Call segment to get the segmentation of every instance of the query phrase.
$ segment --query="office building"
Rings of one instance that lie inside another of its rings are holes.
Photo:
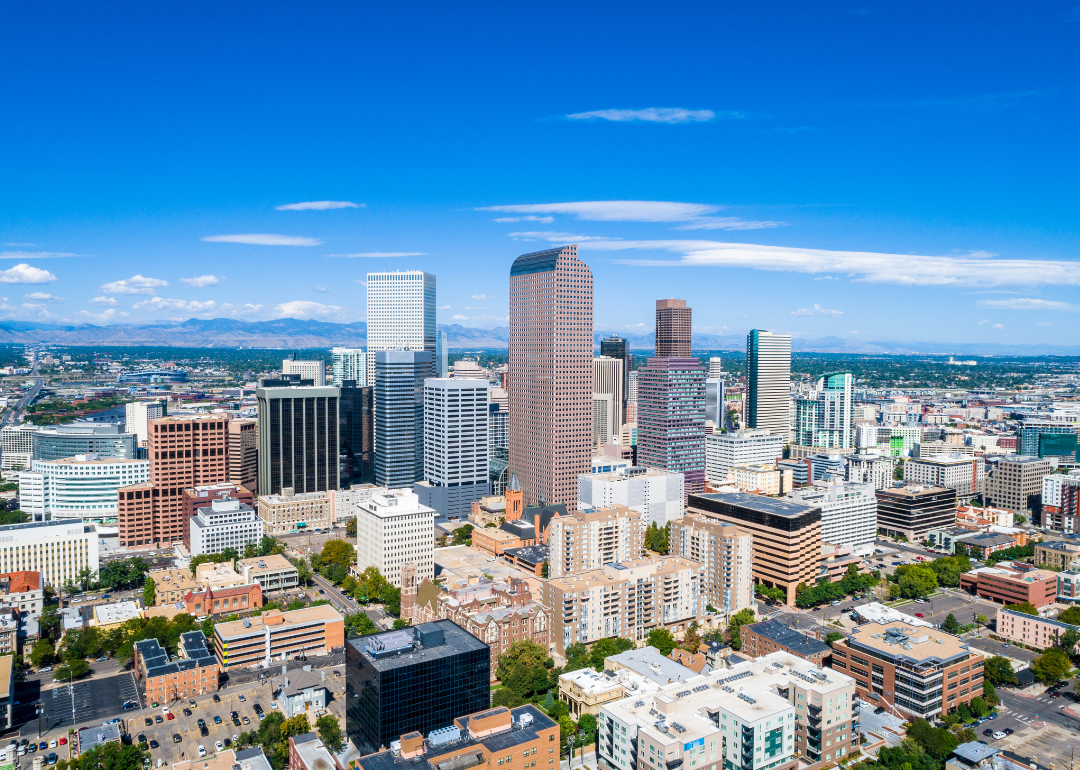
[[[684,507],[685,491],[683,474],[654,468],[629,467],[612,471],[580,475],[578,483],[578,503],[582,506],[596,508],[618,505],[630,508],[643,515],[643,526],[647,527],[651,522],[661,527],[682,515]]]
[[[705,483],[705,446],[707,430],[705,424],[705,370],[695,358],[649,358],[645,367],[638,370],[637,461],[639,465],[682,473],[687,494],[703,491]]]
[[[238,560],[244,584],[258,583],[264,593],[270,591],[285,590],[296,587],[298,583],[298,569],[284,556],[277,553],[262,557],[254,557]]]
[[[487,645],[448,620],[439,620],[403,629],[348,639],[346,646],[346,731],[349,739],[364,755],[388,747],[403,736],[415,732],[426,734],[451,725],[455,717],[488,709],[490,702],[490,654]]]
[[[264,532],[263,523],[251,506],[234,499],[218,498],[211,501],[209,506],[197,508],[193,517],[188,522],[190,529],[191,556],[220,553],[229,548],[235,548],[238,553],[243,554],[248,543],[256,546],[261,542]]]
[[[392,750],[362,757],[357,762],[357,770],[447,770],[466,764],[472,767],[495,768],[499,762],[504,770],[525,770],[540,764],[540,768],[555,768],[559,761],[559,724],[530,704],[511,709],[501,706],[470,715],[459,716],[450,724],[424,735],[419,731],[400,735],[400,739],[392,742]]]
[[[1074,561],[1080,559],[1080,543],[1071,541],[1034,542],[1034,556],[1033,561],[1036,565],[1048,567],[1057,570],[1067,570]]]
[[[600,568],[607,564],[626,561],[642,557],[645,526],[641,513],[621,505],[594,508],[551,519],[549,541],[550,550],[549,577],[556,577]]]
[[[691,354],[691,308],[687,307],[686,301],[677,299],[658,299],[656,303],[655,348],[655,357],[660,358],[674,357],[679,358],[689,358]]]
[[[912,542],[923,540],[931,529],[941,529],[954,527],[956,520],[956,490],[918,485],[893,487],[876,491],[878,504],[877,519],[878,531],[890,537],[903,536]]]
[[[422,504],[435,510],[439,515],[466,518],[472,510],[472,503],[489,493],[489,385],[487,380],[430,378],[423,381],[422,425],[423,429],[423,482],[412,485]]]
[[[509,412],[497,403],[490,403],[488,410],[488,442],[489,460],[499,455],[506,456],[509,448]]]
[[[823,667],[829,659],[831,648],[820,640],[795,630],[774,619],[757,622],[740,627],[741,655],[757,658],[777,652],[785,652],[805,660],[819,667]]]
[[[367,356],[363,348],[333,347],[331,353],[332,385],[340,388],[345,387],[345,382],[350,381],[354,383],[352,387],[365,387],[367,383]]]
[[[374,482],[374,386],[358,387],[353,380],[345,380],[340,388],[339,409],[339,425],[341,445],[341,474],[340,483],[343,487]]]
[[[748,334],[747,349],[747,383],[745,425],[750,428],[771,430],[786,439],[789,434],[789,391],[790,381],[791,339],[789,335],[782,335],[760,330],[753,330]]]
[[[435,511],[419,502],[417,495],[407,490],[394,490],[372,496],[370,500],[356,506],[357,532],[357,570],[361,571],[370,566],[375,566],[392,585],[401,586],[401,565],[407,563],[415,564],[417,579],[434,578],[434,525]]]
[[[822,541],[833,545],[850,547],[861,552],[871,552],[877,533],[877,504],[876,489],[873,484],[841,481],[815,482],[812,486],[792,491],[787,498],[799,503],[820,508],[822,528],[821,535]]]
[[[1038,609],[1055,603],[1058,591],[1058,573],[1048,570],[1035,568],[1029,564],[1021,562],[1001,562],[992,567],[981,567],[961,574],[960,588],[982,599],[1008,605],[1028,602]]]
[[[705,567],[698,562],[676,556],[636,559],[608,564],[601,568],[550,579],[543,584],[543,605],[551,608],[553,621],[551,636],[556,652],[564,656],[566,648],[577,642],[590,643],[602,638],[619,636],[641,644],[653,628],[665,628],[678,638],[699,618],[706,614]]]
[[[370,374],[375,371],[375,353],[382,351],[417,351],[430,353],[431,373],[425,376],[435,376],[435,357],[437,343],[436,312],[436,276],[418,270],[402,271],[368,272],[366,280],[366,331],[368,384],[375,384]]]
[[[751,491],[768,496],[775,496],[787,493],[792,488],[792,474],[786,469],[782,469],[770,464],[736,465],[731,472],[732,479],[739,489],[746,491]]]
[[[598,448],[611,443],[616,443],[617,431],[614,424],[614,415],[615,409],[612,395],[607,393],[592,393],[592,423],[593,445]]]
[[[821,550],[821,509],[817,507],[745,493],[689,495],[688,511],[738,526],[753,535],[753,574],[755,581],[787,592],[786,603],[793,604],[798,583],[815,584],[820,574]]]
[[[885,489],[893,485],[893,463],[892,459],[879,454],[861,453],[847,455],[845,461],[844,480],[855,483],[870,483],[877,489]]]
[[[177,656],[171,659],[156,637],[134,642],[133,668],[136,681],[145,696],[147,702],[169,703],[215,692],[219,689],[219,665],[207,639],[200,629],[181,634],[177,644]]]
[[[110,524],[116,523],[118,515],[117,491],[122,487],[147,483],[149,479],[149,460],[103,459],[95,455],[81,455],[75,457],[51,461],[32,461],[32,470],[18,473],[20,508],[35,521],[54,519],[82,519]]]
[[[1020,455],[1009,455],[1001,458],[997,463],[992,473],[985,483],[987,504],[1011,510],[1031,520],[1041,513],[1041,496],[1043,485],[1043,478],[1051,473],[1052,467],[1049,459]]]
[[[188,529],[183,504],[183,493],[185,489],[228,481],[228,419],[226,415],[213,414],[193,416],[172,416],[151,420],[148,427],[147,455],[150,465],[149,482],[122,487],[118,491],[118,514],[119,546],[124,547],[150,546],[182,542]]]
[[[321,388],[326,385],[325,378],[325,365],[323,361],[311,360],[297,360],[295,354],[290,358],[283,360],[282,367],[282,374],[286,376],[291,375],[298,375],[301,381],[311,380],[310,385]]]
[[[626,414],[626,407],[629,400],[629,377],[632,367],[632,356],[629,352],[626,339],[615,336],[611,336],[600,340],[600,356],[618,359],[623,361],[623,421],[627,423]]]
[[[448,359],[448,339],[445,331],[441,330],[437,332],[436,353],[436,377],[441,378],[445,378],[450,376],[450,369]]]
[[[248,418],[238,418],[229,420],[227,427],[228,435],[227,464],[229,482],[249,490],[254,493],[258,494],[257,429],[257,420]]]
[[[817,668],[813,663],[780,650],[756,659],[711,672],[693,683],[677,682],[663,686],[658,692],[631,696],[600,706],[598,754],[613,770],[666,770],[671,766],[752,770],[792,770],[800,766],[824,768],[859,752],[858,716],[854,713],[855,681],[843,672]]]
[[[0,470],[6,471],[19,470],[30,470],[33,457],[33,437],[38,428],[32,424],[28,423],[20,425],[6,425],[0,428]]]
[[[708,605],[731,616],[745,608],[754,609],[753,552],[753,537],[751,533],[734,525],[701,515],[688,514],[672,522],[669,538],[669,553],[701,563],[704,567],[704,588]]]
[[[854,439],[852,429],[852,388],[853,378],[851,372],[838,372],[824,375],[817,380],[814,391],[807,396],[796,399],[795,443],[804,446],[832,448],[852,448]]]
[[[302,386],[298,387],[259,387],[256,392],[258,404],[258,494],[279,494],[285,488],[291,488],[300,494],[339,489],[339,389],[331,386]]]
[[[330,605],[319,605],[291,611],[269,610],[260,615],[237,620],[217,623],[214,628],[215,653],[223,671],[260,664],[269,665],[273,662],[284,662],[299,654],[311,652],[327,653],[342,649],[345,643],[344,618]]]
[[[832,668],[844,671],[855,679],[858,695],[880,705],[891,706],[910,717],[930,720],[982,695],[984,656],[962,639],[937,629],[910,625],[900,620],[883,624],[873,623],[858,626],[845,638],[833,643]]]
[[[156,419],[167,415],[167,405],[164,399],[145,401],[134,401],[125,405],[125,431],[136,435],[139,446],[143,446],[148,440],[148,430],[149,420]]]
[[[762,464],[773,464],[782,457],[785,439],[783,435],[766,430],[757,430],[745,429],[721,434],[708,434],[705,438],[706,464],[706,475],[710,483],[718,484],[727,480],[736,465]]]
[[[726,427],[727,421],[727,408],[725,402],[726,387],[722,379],[710,377],[705,380],[705,417],[707,427],[714,431],[718,431]]]
[[[273,536],[314,529],[327,529],[332,526],[330,498],[327,492],[296,493],[294,489],[286,487],[278,494],[264,494],[259,496],[256,504],[259,517],[263,522],[265,534]]]
[[[593,392],[594,402],[597,394],[610,396],[609,426],[610,437],[606,440],[598,443],[612,443],[610,438],[618,436],[619,428],[626,422],[625,415],[626,386],[625,375],[626,357],[612,357],[603,356],[593,359]]]
[[[1072,470],[1067,475],[1057,474],[1045,475],[1042,480],[1042,517],[1041,522],[1043,527],[1071,534],[1080,532],[1080,471]]]
[[[192,545],[190,541],[190,528],[187,524],[195,514],[197,509],[209,506],[213,499],[232,499],[249,506],[254,506],[254,493],[248,488],[224,482],[213,484],[202,485],[183,490],[181,496],[181,514],[184,525],[184,545],[190,554]]]
[[[843,480],[846,473],[846,457],[841,454],[814,454],[804,460],[808,466],[808,483],[820,481],[830,481]]]
[[[57,520],[0,526],[0,574],[29,571],[39,572],[45,584],[57,590],[69,582],[76,582],[81,571],[88,570],[92,574],[98,573],[99,565],[99,553],[98,534],[94,526],[77,520]]]
[[[135,433],[121,432],[121,425],[114,423],[76,422],[70,424],[58,425],[37,429],[33,434],[33,460],[59,460],[79,455],[96,454],[103,458],[135,459],[136,455],[137,439]]]
[[[982,495],[984,490],[985,466],[983,458],[951,454],[932,457],[914,457],[904,461],[903,472],[905,484],[943,487],[956,490],[958,503],[967,504],[973,497]]]
[[[510,431],[509,466],[517,473],[527,504],[541,500],[562,503],[573,509],[576,505],[578,475],[588,472],[593,445],[591,413],[593,338],[593,283],[590,268],[578,259],[576,245],[521,255],[511,267],[509,311]]]
[[[1017,429],[1017,441],[1016,454],[1021,456],[1038,457],[1047,456],[1039,452],[1045,439],[1051,439],[1056,436],[1071,435],[1075,436],[1080,430],[1080,424],[1072,422],[1030,419],[1022,421]]]
[[[424,478],[424,381],[434,374],[434,354],[424,351],[399,351],[380,351],[374,354],[375,483],[380,487],[395,488],[408,487]]]

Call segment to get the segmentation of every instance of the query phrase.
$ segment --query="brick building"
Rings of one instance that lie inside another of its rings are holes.
[[[167,704],[177,700],[218,691],[219,666],[202,631],[191,631],[181,635],[178,645],[178,657],[170,662],[168,655],[156,638],[137,641],[134,646],[134,670],[136,679],[144,689],[147,702],[158,702]]]
[[[778,651],[784,651],[821,666],[827,662],[831,649],[828,645],[819,640],[798,632],[774,620],[768,620],[745,625],[740,628],[740,637],[742,644],[741,653],[756,658]]]
[[[1003,608],[997,611],[995,631],[997,635],[1016,643],[1041,650],[1056,646],[1061,635],[1069,631],[1080,631],[1079,626]]]
[[[259,583],[215,589],[208,587],[200,592],[188,592],[183,599],[187,613],[196,617],[201,617],[240,612],[262,606],[262,592]]]
[[[1047,570],[1042,570],[1020,562],[1004,562],[992,567],[982,567],[962,574],[960,578],[960,588],[981,598],[1005,604],[1015,604],[1027,601],[1037,608],[1046,606],[1055,602],[1057,593],[1057,573]]]
[[[216,624],[215,629],[215,652],[223,670],[256,664],[283,661],[302,651],[320,651],[331,652],[344,646],[344,618],[328,604],[286,612],[274,609],[260,616]]]

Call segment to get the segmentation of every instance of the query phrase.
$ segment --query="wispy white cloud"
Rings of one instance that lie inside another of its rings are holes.
[[[640,109],[606,109],[569,114],[565,117],[570,120],[589,121],[600,120],[614,122],[646,122],[668,124],[711,122],[718,117],[732,119],[746,117],[742,112],[723,112],[719,114],[709,109],[696,110],[681,108],[653,108]]]
[[[325,255],[328,257],[345,258],[372,258],[395,257],[422,256],[426,254],[422,252],[362,252],[358,253],[334,254]]]
[[[348,201],[310,201],[306,202],[293,203],[280,205],[275,207],[276,210],[283,211],[320,210],[324,210],[367,207],[365,203],[356,203]]]
[[[978,325],[988,325],[992,322],[986,319],[983,319],[978,322]]]
[[[511,223],[523,221],[531,221],[545,224],[549,224],[554,221],[554,217],[550,216],[538,216],[528,215],[530,216],[514,217],[504,217],[492,219],[494,222],[501,223]]]
[[[143,294],[152,295],[157,294],[157,290],[169,285],[167,281],[143,276],[137,274],[129,279],[124,279],[104,284],[100,287],[102,291],[108,294]]]
[[[189,287],[196,288],[200,288],[217,285],[224,280],[224,276],[218,276],[211,274],[187,278],[182,278],[180,282]]]
[[[72,253],[41,251],[37,252],[15,251],[4,251],[0,253],[0,259],[35,259],[56,258],[79,257],[84,255]],[[18,245],[16,244],[7,244],[10,245]]]
[[[35,301],[56,302],[63,302],[64,299],[48,293],[42,292],[31,292],[24,295],[24,299]]]
[[[789,313],[794,316],[812,316],[816,315],[833,316],[839,316],[843,315],[843,311],[832,309],[827,309],[823,308],[818,304],[814,304],[812,308],[800,308]]]
[[[277,305],[275,309],[277,314],[275,317],[287,317],[302,320],[323,319],[340,315],[343,308],[337,306],[323,304],[311,301],[295,300]]]
[[[317,292],[318,293],[325,293],[328,291],[326,287],[316,286],[314,288],[313,286],[313,291]]]
[[[119,303],[115,298],[111,297],[100,296],[89,300],[90,303],[95,304],[114,306],[118,305]]]
[[[196,301],[177,299],[168,299],[155,296],[149,299],[138,302],[132,305],[132,309],[139,310],[166,311],[180,311],[192,313],[206,313],[217,307],[217,303],[213,300],[201,301]]]
[[[753,244],[682,240],[661,241],[598,240],[582,242],[581,249],[613,251],[630,250],[657,250],[681,254],[677,259],[623,259],[616,262],[629,265],[679,267],[739,267],[761,270],[847,276],[856,282],[918,286],[993,286],[1080,285],[1080,265],[1075,261],[1008,259],[994,258],[985,252],[946,256],[826,250]]]
[[[31,266],[27,264],[19,264],[9,269],[0,271],[0,283],[25,284],[40,284],[58,281],[57,277],[49,271]]]
[[[204,237],[200,240],[207,242],[235,243],[242,244],[268,246],[317,246],[323,242],[315,238],[274,234],[235,234],[233,235],[218,235]]]
[[[997,329],[1005,329],[1004,325],[1000,323],[996,323],[994,324],[993,324],[992,328]]]
[[[450,305],[443,305],[445,306],[440,306],[436,308],[439,310],[450,310],[452,306]]]
[[[570,233],[550,231],[530,231],[528,232],[513,232],[508,235],[511,237],[526,240],[546,240],[555,243],[575,243],[589,241],[609,240],[602,236],[588,236]]]
[[[228,303],[222,303],[214,314],[215,317],[248,317],[260,315],[264,311],[264,306],[260,304],[244,303],[240,304]]]
[[[979,307],[996,309],[1017,310],[1038,310],[1059,311],[1080,312],[1080,305],[1061,301],[1055,301],[1036,298],[1009,298],[997,300],[981,300],[976,303]]]
[[[785,226],[785,222],[745,220],[739,217],[719,217],[713,215],[725,207],[719,205],[664,201],[623,201],[585,201],[539,204],[520,204],[482,207],[475,210],[533,215],[540,214],[554,214],[574,216],[579,220],[586,221],[665,223],[682,223],[675,228],[685,230],[698,229],[731,230],[761,229]],[[497,222],[528,221],[552,221],[552,217],[523,216],[496,219]]]
[[[470,320],[470,317],[460,314],[456,314],[451,317],[450,321],[465,321]]]
[[[0,244],[1,245],[9,247],[35,247],[38,245],[36,243],[22,242],[7,242]]]
[[[786,226],[787,222],[770,220],[747,220],[737,217],[706,217],[693,222],[674,227],[678,230],[744,230],[767,229]]]
[[[79,311],[77,315],[101,323],[112,321],[118,318],[130,316],[128,312],[118,310],[114,308],[110,308],[100,313],[94,313],[85,310]]]
[[[487,299],[487,296],[483,294],[475,294],[470,297],[473,299]]]

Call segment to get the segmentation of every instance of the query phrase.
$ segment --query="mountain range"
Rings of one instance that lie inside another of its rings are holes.
[[[89,324],[65,325],[16,321],[0,322],[0,344],[41,343],[74,346],[149,346],[227,348],[317,348],[337,346],[360,347],[366,345],[366,322],[345,324],[286,318],[268,321],[244,321],[228,319],[192,319],[180,322],[97,326]],[[792,351],[799,352],[852,353],[861,354],[1006,355],[1032,356],[1043,355],[1080,356],[1080,347],[1043,344],[1011,345],[992,343],[968,343],[861,341],[832,337],[816,339],[793,338]],[[451,324],[437,327],[447,334],[448,346],[455,350],[507,348],[509,327],[483,329]],[[692,342],[694,350],[745,351],[745,336],[693,333]],[[615,335],[626,338],[631,350],[646,351],[654,349],[654,335],[620,335],[616,332],[597,329],[594,335],[597,346],[603,337]]]

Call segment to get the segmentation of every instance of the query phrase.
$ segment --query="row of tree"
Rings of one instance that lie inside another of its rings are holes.
[[[834,601],[842,599],[847,596],[871,589],[880,583],[880,572],[865,574],[859,573],[857,565],[851,564],[847,569],[845,575],[840,581],[832,582],[827,578],[821,578],[814,587],[803,583],[798,584],[796,591],[796,606],[803,608],[814,607]]]

